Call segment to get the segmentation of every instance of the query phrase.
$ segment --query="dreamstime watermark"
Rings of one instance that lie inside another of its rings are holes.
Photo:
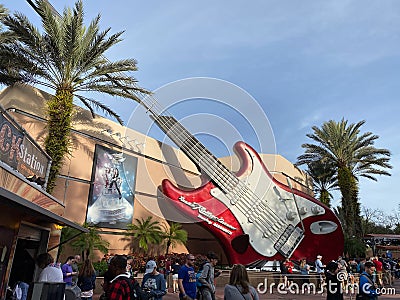
[[[369,295],[373,289],[378,295],[396,295],[396,289],[392,287],[387,287],[375,288],[369,283],[364,284],[361,288],[358,283],[352,281],[346,272],[339,272],[337,275],[337,281],[329,281],[324,283],[318,287],[313,282],[302,282],[304,283],[293,282],[286,286],[285,283],[281,283],[269,282],[267,277],[265,277],[264,282],[260,282],[257,286],[257,291],[261,294],[275,294],[273,293],[282,294],[307,294],[311,295],[327,293],[334,294],[340,293],[341,294],[356,294],[363,293]],[[295,277],[301,280],[307,277]]]

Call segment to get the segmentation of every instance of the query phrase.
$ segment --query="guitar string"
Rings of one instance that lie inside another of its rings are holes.
[[[242,190],[249,189],[242,182],[224,167],[217,158],[215,158],[204,146],[200,154],[208,154],[212,158],[219,164],[217,166],[219,170],[218,174],[221,174],[221,170],[225,178],[223,182],[220,182],[220,186],[227,182],[233,185],[225,189],[232,190],[239,187],[239,191],[245,196],[245,192]],[[194,149],[199,145],[202,146],[200,142],[193,142],[193,136],[186,134],[186,129],[177,121],[177,125],[181,126],[181,132],[187,135],[185,139],[180,138],[180,134],[175,131],[174,133],[175,137],[179,139],[181,143],[177,143],[183,146],[188,144],[187,140],[191,142]],[[154,113],[154,115],[158,116],[161,124],[166,118],[166,123],[170,122],[172,117],[163,116],[159,113]],[[281,221],[278,216],[272,216],[275,221]],[[175,124],[176,123],[172,123],[167,126],[172,129]],[[198,159],[199,165],[202,165],[202,160]],[[215,167],[216,166],[212,161],[211,165]],[[262,204],[259,198],[258,205]],[[249,209],[254,210],[253,207],[248,207]],[[209,157],[207,157],[207,160],[210,161]],[[151,105],[153,107],[156,102]],[[214,172],[216,171],[214,167]],[[195,155],[198,157],[198,155],[194,154]],[[237,185],[239,182],[239,186]],[[204,166],[207,167],[207,165]]]
[[[196,159],[196,163],[199,160],[198,153],[194,152],[198,144],[199,143],[193,144],[193,140],[190,135],[186,134],[190,138],[184,139],[181,138],[181,133],[185,134],[184,128],[180,124],[173,121],[172,117],[161,116],[158,120],[161,126],[163,126],[170,129],[168,134],[173,134],[174,138],[180,140],[175,142],[182,148],[188,152],[188,154]],[[263,224],[257,224],[260,220],[256,219],[254,222],[258,225],[257,227],[265,234],[268,229],[276,227],[273,222],[266,219],[260,219],[268,222]],[[248,206],[246,201],[239,201],[237,205],[241,209],[242,213],[248,217],[246,211],[254,209],[252,207]],[[209,165],[211,166],[215,165],[215,163],[211,161]],[[239,186],[238,185],[230,187],[231,190]],[[277,230],[275,230],[273,234],[270,233],[269,235],[275,235]],[[186,141],[190,141],[192,143],[192,147],[189,146],[191,144]],[[235,182],[240,182],[236,177]],[[261,225],[263,225],[263,228],[258,227]],[[248,198],[246,192],[245,194],[246,198]],[[225,177],[229,176],[225,173]],[[206,160],[209,160],[209,157],[207,157]],[[243,205],[244,204],[248,207],[244,207]],[[220,175],[220,172],[216,173]],[[181,126],[181,128],[178,127]]]
[[[225,177],[224,181],[220,182],[222,185],[227,182],[231,182],[232,186],[227,189],[232,190],[239,188],[239,192],[244,196],[248,198],[248,195],[243,190],[248,189],[237,177],[233,177],[235,179],[233,183],[231,179],[233,175],[232,173],[228,173],[221,167],[225,167],[222,165],[216,165]],[[161,126],[168,125],[166,129],[170,128],[173,129],[176,124],[182,127],[181,132],[185,134],[185,130],[179,122],[175,123],[169,123],[172,121],[172,117],[164,116],[158,113],[154,112],[153,108],[153,115],[158,118],[158,122]],[[199,143],[193,144],[193,137],[186,134],[187,139],[182,139],[177,132],[178,128],[173,132],[175,137],[179,139],[181,143],[176,143],[184,148],[188,143],[184,140],[189,140],[192,144],[194,150]],[[265,215],[265,211],[263,209],[265,217],[272,217],[277,222],[282,223],[278,216],[274,216],[269,213],[269,216]],[[207,154],[213,157],[213,155],[209,151],[203,152],[208,149],[205,148],[201,154]],[[247,206],[247,210],[248,208],[254,215],[254,207]],[[214,168],[214,174],[215,172],[215,165],[212,161],[211,164]],[[261,201],[258,201],[258,205],[264,206]],[[275,227],[274,224],[269,222],[269,226]],[[158,103],[154,102],[151,106],[152,108]],[[198,159],[199,161],[199,165],[202,165],[202,160]],[[195,153],[191,153],[192,156],[199,156]],[[250,218],[251,217],[248,213],[244,213]],[[214,160],[220,163],[215,157],[214,156]],[[194,152],[189,150],[191,149],[187,149],[188,152]],[[208,161],[210,157],[206,157]],[[218,174],[222,174],[219,171]],[[167,120],[166,122],[163,120]],[[164,122],[165,124],[161,124]],[[236,184],[239,183],[239,185]]]
[[[251,197],[248,193],[252,193],[242,181],[238,179],[235,175],[230,172],[227,173],[225,167],[221,164],[219,160],[214,157],[205,147],[202,147],[206,150],[205,154],[204,151],[200,152],[200,153],[203,158],[206,153],[206,157],[213,169],[214,173],[222,174],[220,172],[216,172],[215,166],[222,172],[224,178],[221,178],[224,180],[219,184],[223,186],[227,181],[231,183],[230,191],[235,189],[235,188],[239,187],[239,192],[242,193],[242,197],[247,198],[247,201],[251,201]],[[189,138],[185,139],[180,138],[180,134],[173,132],[175,134],[175,138],[178,138],[182,145],[185,147],[185,141],[188,140],[193,143],[193,139],[194,137],[187,134],[185,128],[177,121],[173,124],[168,124],[169,120],[172,120],[172,117],[161,115],[162,110],[159,104],[154,97],[146,97],[148,98],[152,98],[153,102],[146,106],[147,110],[151,112],[153,116],[158,122],[167,131],[168,128],[173,128],[174,126],[168,126],[169,125],[173,125],[177,124],[182,127],[181,131]],[[281,225],[287,225],[283,221],[273,210],[269,210],[261,200],[254,193],[252,197],[258,198],[256,202],[258,204],[258,208],[262,206],[266,209],[262,209],[262,213],[265,217],[275,219],[275,222],[281,223]],[[271,226],[270,228],[275,228],[274,235],[278,233],[276,227],[277,224],[269,221],[269,220],[256,217],[253,222],[257,223],[260,221],[267,221],[268,224],[264,224],[265,229],[269,229],[267,226]],[[246,207],[254,214],[255,210],[254,207],[247,205],[246,201],[238,201],[239,205],[241,206],[242,210],[246,211]],[[197,141],[195,145],[194,143],[191,148],[186,149],[187,152],[192,152],[191,149],[196,149],[196,147],[199,143]],[[193,158],[198,157],[199,165],[201,161],[199,155],[196,153],[190,153]],[[216,166],[209,158],[214,158],[218,162]],[[250,214],[242,212],[250,219]],[[258,228],[264,233],[266,231],[260,228]],[[155,112],[157,108],[159,112]],[[168,122],[164,122],[165,118]],[[241,204],[245,204],[245,207]],[[234,179],[232,183],[232,178]]]
[[[161,127],[163,127],[167,131],[168,128],[174,129],[174,125],[178,124],[182,127],[181,132],[185,134],[188,138],[186,139],[192,142],[194,137],[190,135],[187,135],[184,128],[183,127],[180,123],[176,121],[175,123],[169,124],[172,120],[173,118],[168,116],[164,116],[159,113],[156,113],[154,107],[159,103],[153,102],[150,106],[149,110],[153,113],[153,117],[156,118]],[[271,215],[270,211],[266,210],[262,210],[265,217],[272,217],[277,222],[281,223],[283,225],[287,225],[281,221],[279,217],[275,215],[275,216]],[[225,183],[228,178],[228,181],[232,181],[229,179],[232,178],[233,174],[229,172],[227,175],[226,172],[223,168],[220,168],[224,166],[218,165],[217,166],[225,177],[227,178],[221,183]],[[274,233],[275,235],[277,232],[276,224],[275,224],[266,219],[265,218],[264,221],[268,221],[268,225],[264,223],[264,228],[266,229],[271,228],[275,228]],[[179,146],[182,142],[182,146],[186,147],[185,146],[185,140],[180,139],[180,134],[173,132],[175,138],[178,138],[181,143],[177,143]],[[233,177],[236,179],[231,188],[232,189],[236,187],[235,184],[237,182],[241,183],[243,185],[240,180],[236,177]],[[192,157],[197,157],[199,156],[195,153],[191,153],[190,149],[186,149]],[[241,200],[238,205],[242,206],[242,211],[247,209],[241,205],[244,204]],[[249,207],[251,206],[246,205],[248,210],[249,209],[254,212],[254,207]],[[249,198],[248,194],[244,193],[241,193],[247,198]],[[257,219],[256,220],[252,221],[257,223],[260,221],[259,218],[255,218]],[[259,228],[263,233],[264,234],[266,233],[264,229]],[[212,166],[216,165],[212,162],[210,162]],[[239,186],[241,192],[244,189]],[[248,190],[247,186],[243,186],[244,188]],[[212,154],[210,153],[205,153],[207,154],[212,156]],[[193,145],[194,149],[196,148],[196,145]],[[220,163],[215,157],[214,157],[217,162]],[[249,214],[243,213],[249,217],[251,217],[247,215]],[[176,129],[175,131],[179,128],[175,127]],[[204,154],[204,151],[200,153]],[[218,174],[221,174],[221,172],[218,172]],[[268,212],[268,215],[264,214]],[[248,201],[252,199],[247,199]],[[209,160],[209,157],[206,158]],[[166,122],[163,120],[167,120]],[[214,171],[216,171],[215,169],[214,167]],[[208,149],[203,148],[206,150]],[[198,161],[201,162],[201,160]],[[263,221],[263,220],[263,219],[260,220]],[[271,227],[266,227],[269,226]]]

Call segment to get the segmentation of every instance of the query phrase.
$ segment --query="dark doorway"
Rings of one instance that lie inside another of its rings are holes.
[[[22,281],[31,284],[33,281],[33,277],[35,270],[35,259],[38,254],[39,244],[40,246],[40,241],[34,241],[26,239],[18,238],[15,253],[13,260],[9,282],[9,285],[12,289],[18,281]]]

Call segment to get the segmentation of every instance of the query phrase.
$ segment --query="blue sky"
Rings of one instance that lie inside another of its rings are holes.
[[[372,208],[379,208],[389,212],[395,209],[400,202],[396,187],[399,175],[400,149],[399,125],[400,65],[400,1],[347,1],[343,0],[321,1],[269,1],[126,1],[84,0],[87,24],[98,12],[102,15],[101,28],[111,27],[113,32],[124,30],[123,41],[107,54],[110,59],[133,58],[138,60],[139,71],[135,75],[141,86],[153,91],[173,81],[191,77],[211,77],[228,81],[247,91],[261,106],[271,125],[275,138],[277,152],[292,162],[302,153],[301,144],[309,141],[305,134],[311,133],[311,125],[321,126],[324,121],[346,119],[353,123],[364,120],[363,132],[370,131],[380,136],[375,146],[389,149],[392,153],[392,177],[379,177],[377,182],[360,180],[360,196],[362,204]],[[38,24],[38,18],[25,0],[2,1],[12,11],[21,11]],[[132,109],[109,99],[103,99],[128,121]],[[59,12],[66,6],[72,6],[74,2],[53,0],[53,4]],[[193,114],[193,107],[186,112]],[[334,204],[339,204],[337,196]]]

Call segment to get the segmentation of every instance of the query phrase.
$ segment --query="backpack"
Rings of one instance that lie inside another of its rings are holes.
[[[386,270],[390,270],[391,267],[389,262],[387,261],[383,261],[383,269]]]
[[[203,287],[204,285],[203,283],[199,281],[199,279],[201,275],[204,268],[204,265],[208,262],[203,263],[203,264],[199,270],[196,274],[196,287],[199,288]],[[210,268],[209,270],[206,278],[208,279],[210,275],[209,272],[210,274]]]
[[[203,284],[199,281],[200,275],[201,277],[202,270],[199,270],[196,274],[196,287],[199,288],[203,286]]]
[[[124,279],[128,284],[130,288],[131,292],[131,300],[150,300],[154,299],[153,295],[154,294],[147,290],[143,290],[138,282],[139,281],[134,280],[134,282],[129,278],[124,278]]]
[[[197,290],[196,295],[196,299],[201,300],[203,300],[203,290],[205,287],[203,283],[199,281],[199,279],[202,273],[204,266],[207,263],[204,263],[201,268],[196,274],[196,284]],[[206,278],[208,279],[210,275],[209,272],[210,272],[210,268],[209,270]]]
[[[356,300],[368,300],[370,299],[368,295],[364,294],[360,289],[360,291],[356,296]],[[363,276],[366,278],[367,278],[368,282],[373,286],[373,282],[366,276],[362,274],[360,275],[360,279],[362,275]],[[361,289],[361,286],[360,287]]]

